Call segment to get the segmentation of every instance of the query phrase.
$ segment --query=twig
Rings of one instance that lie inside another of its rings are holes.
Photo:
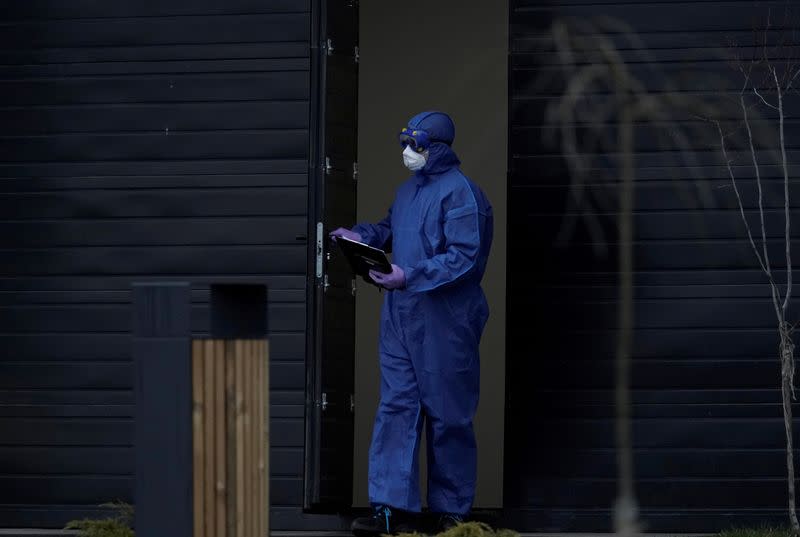
[[[786,88],[786,91],[790,91],[794,82],[798,75],[800,75],[800,69],[798,69],[792,77],[789,82]],[[790,68],[790,70],[794,68],[793,64]]]
[[[764,261],[767,275],[771,277],[771,268],[767,245],[765,224],[763,202],[763,196],[760,169],[757,159],[757,154],[755,150],[752,131],[747,108],[744,97],[744,88],[740,98],[740,100],[745,125],[747,130],[753,164],[755,172],[758,191],[758,203],[760,218]]]
[[[789,185],[788,168],[788,164],[785,143],[785,122],[783,102],[783,94],[780,86],[775,68],[772,68],[773,75],[775,80],[778,94],[778,99],[780,138],[781,155],[784,179],[784,199],[785,221],[785,249],[787,268],[787,288],[782,308],[785,319],[792,290],[792,272],[791,249],[790,222]]]
[[[731,181],[739,206],[741,216],[745,226],[748,238],[762,270],[765,274],[770,275],[764,263],[757,247],[754,241],[751,230],[744,211],[743,204],[732,167],[731,162],[728,157],[725,141],[725,136],[719,121],[711,120],[717,127],[720,136],[721,148]]]
[[[778,110],[778,107],[769,103],[759,92],[756,86],[753,87],[753,92],[758,96],[765,105],[775,110]]]
[[[753,163],[755,171],[758,191],[758,202],[760,219],[762,236],[762,241],[764,256],[764,260],[766,267],[765,271],[768,277],[773,301],[773,305],[776,311],[779,321],[783,319],[783,313],[780,308],[781,296],[779,288],[773,278],[768,252],[763,202],[762,187],[760,172],[760,167],[757,160],[757,156],[754,145],[751,127],[748,114],[748,110],[742,93],[741,99],[744,121],[747,129]],[[741,202],[737,191],[737,199]]]

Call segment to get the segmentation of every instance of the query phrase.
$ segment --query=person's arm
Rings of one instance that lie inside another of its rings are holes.
[[[468,188],[453,194],[447,204],[443,225],[445,240],[445,251],[408,267],[402,267],[405,278],[405,288],[412,292],[423,292],[460,281],[470,276],[476,268],[481,247],[481,217],[477,203],[471,189]]]
[[[361,237],[361,241],[375,248],[382,249],[387,252],[391,252],[391,241],[392,237],[391,222],[392,208],[390,207],[385,218],[376,223],[360,223],[353,227],[352,231],[358,233]]]

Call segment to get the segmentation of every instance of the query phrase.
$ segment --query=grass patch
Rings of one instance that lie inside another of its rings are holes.
[[[719,537],[797,537],[797,535],[788,527],[759,526],[754,528],[733,528],[720,532]]]
[[[80,537],[134,537],[134,532],[131,528],[134,510],[132,506],[123,502],[116,502],[102,505],[100,507],[107,507],[116,512],[115,516],[104,519],[89,519],[75,520],[71,521],[66,525],[66,529],[78,530]]]
[[[503,529],[495,530],[485,523],[479,522],[466,522],[437,535],[440,537],[518,537],[519,534],[511,530]],[[424,535],[419,533],[408,533],[401,534],[397,537],[424,537]]]

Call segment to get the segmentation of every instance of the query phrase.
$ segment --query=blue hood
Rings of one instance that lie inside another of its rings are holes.
[[[427,132],[431,138],[438,141],[432,143],[429,149],[429,155],[425,166],[414,175],[420,176],[437,175],[448,171],[460,165],[460,160],[450,146],[453,142],[455,137],[455,127],[453,121],[447,114],[437,111],[427,111],[416,115],[408,123],[408,128],[423,130]]]

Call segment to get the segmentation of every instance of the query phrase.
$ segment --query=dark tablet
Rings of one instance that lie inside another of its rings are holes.
[[[363,243],[355,241],[340,236],[336,238],[336,242],[339,246],[347,258],[354,272],[359,275],[370,281],[368,274],[371,269],[382,273],[390,273],[392,270],[391,265],[383,250],[375,248]]]

